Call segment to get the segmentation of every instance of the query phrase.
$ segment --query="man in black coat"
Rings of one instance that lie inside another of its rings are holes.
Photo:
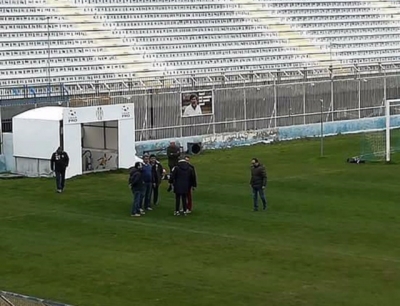
[[[189,188],[187,199],[187,213],[191,213],[191,212],[193,208],[192,193],[192,189],[197,187],[197,179],[195,167],[190,163],[190,158],[189,156],[185,156],[185,159],[189,164],[193,171],[193,175],[194,179],[192,188]]]
[[[144,184],[142,170],[142,163],[140,162],[136,162],[134,168],[130,169],[129,182],[129,186],[131,190],[134,197],[134,198],[131,211],[131,216],[138,217],[139,217],[146,212],[142,211],[141,210],[142,204],[144,197]]]
[[[65,186],[65,173],[69,163],[69,157],[67,153],[60,147],[58,147],[58,149],[52,154],[51,159],[51,170],[55,172],[56,180],[57,192],[60,193],[64,190]]]
[[[159,201],[159,187],[162,181],[164,170],[162,164],[157,160],[155,155],[153,154],[151,155],[150,156],[150,163],[152,167],[153,179],[153,203],[155,206],[158,205]]]
[[[180,203],[182,200],[183,211],[185,216],[187,213],[187,196],[190,189],[194,187],[195,183],[195,176],[193,169],[187,161],[183,159],[178,162],[177,166],[173,168],[170,178],[169,183],[174,186],[175,200],[176,202],[174,215],[179,216],[180,214]]]
[[[253,197],[254,211],[258,211],[258,195],[259,195],[262,201],[263,205],[263,210],[266,210],[267,206],[267,202],[266,200],[264,191],[266,187],[267,183],[267,176],[265,167],[261,164],[257,158],[253,158],[251,162],[252,166],[251,167],[251,175],[250,184],[252,188],[253,192]]]
[[[168,147],[167,150],[168,165],[171,174],[173,168],[177,165],[180,157],[181,152],[180,151],[180,147],[176,145],[176,143],[172,141]]]

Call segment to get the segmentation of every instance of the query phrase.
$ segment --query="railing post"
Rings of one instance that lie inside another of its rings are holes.
[[[180,133],[180,138],[184,137],[183,136],[183,126],[182,109],[181,105],[182,101],[182,87],[180,84],[179,89],[178,93],[179,95],[179,96],[177,100],[178,101],[179,113],[179,123],[180,129],[179,127]]]
[[[387,70],[383,69],[384,75],[383,75],[384,87],[383,98],[385,102],[387,99],[387,78],[386,71]]]
[[[247,131],[247,99],[246,88],[243,88],[243,99],[244,115],[244,130]],[[243,82],[243,87],[245,87],[245,82]]]
[[[303,123],[305,126],[306,122],[306,93],[307,75],[307,70],[308,69],[304,68],[304,76],[302,84],[303,90]]]
[[[276,79],[275,77],[274,80],[274,107],[273,111],[274,119],[274,128],[277,128],[277,102],[278,96],[277,83],[277,79],[278,77],[279,79],[279,72],[277,72],[277,77]]]
[[[361,77],[362,76],[358,75],[358,118],[361,119]]]
[[[331,117],[333,123],[334,119],[334,114],[335,110],[334,103],[334,77],[332,65],[329,67],[330,77],[330,86],[331,84],[330,93],[330,101],[332,109],[332,115]]]
[[[213,135],[217,134],[216,133],[215,120],[215,110],[213,106],[212,122],[213,126]],[[213,86],[212,91],[212,105],[215,105],[215,86]]]

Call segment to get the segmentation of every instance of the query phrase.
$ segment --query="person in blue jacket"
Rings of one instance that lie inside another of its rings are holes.
[[[144,184],[144,209],[149,211],[153,210],[151,206],[151,200],[152,190],[155,183],[155,179],[153,176],[153,168],[151,164],[150,165],[150,160],[148,155],[144,155],[143,157],[143,161],[142,172]]]

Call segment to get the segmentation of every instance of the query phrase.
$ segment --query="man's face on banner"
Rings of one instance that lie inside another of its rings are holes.
[[[197,105],[197,97],[193,97],[190,101],[191,104],[194,109]]]

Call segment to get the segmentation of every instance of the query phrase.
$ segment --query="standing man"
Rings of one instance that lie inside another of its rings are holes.
[[[197,186],[197,177],[196,173],[195,168],[190,162],[190,158],[189,156],[185,156],[185,160],[187,161],[189,165],[192,169],[193,173],[193,187],[189,189],[187,196],[187,213],[191,213],[192,211],[193,206],[192,199],[192,190],[194,190]]]
[[[62,147],[58,147],[58,149],[52,154],[51,159],[51,170],[55,172],[56,180],[57,192],[59,193],[63,192],[63,191],[65,187],[65,173],[69,163],[69,157],[67,153],[63,151]]]
[[[154,180],[153,178],[153,174],[152,167],[150,163],[149,156],[144,154],[143,158],[143,162],[144,162],[142,169],[144,185],[144,209],[149,211],[153,210],[150,203],[151,201],[151,197]]]
[[[142,213],[143,215],[145,211],[141,211],[142,204],[144,196],[144,185],[142,169],[142,163],[140,162],[136,162],[134,167],[131,169],[129,177],[129,186],[131,190],[134,197],[134,198],[131,211],[131,216],[136,217],[140,217]]]
[[[175,142],[171,141],[169,147],[168,145],[167,152],[168,164],[170,172],[171,173],[173,168],[178,164],[179,158],[181,153],[180,150],[179,146],[177,146]]]
[[[176,203],[175,204],[175,210],[174,215],[179,217],[180,213],[180,203],[182,200],[183,211],[184,215],[187,216],[187,196],[189,189],[193,187],[195,182],[193,170],[185,159],[179,161],[177,166],[173,168],[170,178],[169,183],[173,184],[174,188],[175,198]]]
[[[161,164],[156,158],[157,157],[154,154],[150,155],[150,163],[152,167],[153,183],[153,190],[152,188],[153,194],[153,205],[158,205],[159,197],[159,187],[161,184],[162,179],[164,170]]]
[[[257,158],[253,158],[251,162],[252,166],[251,167],[251,175],[250,184],[252,188],[253,193],[253,197],[254,211],[258,211],[258,195],[259,195],[262,201],[263,205],[263,210],[266,210],[267,206],[267,202],[266,200],[264,191],[266,187],[267,183],[267,176],[265,167],[261,164],[260,163]]]

